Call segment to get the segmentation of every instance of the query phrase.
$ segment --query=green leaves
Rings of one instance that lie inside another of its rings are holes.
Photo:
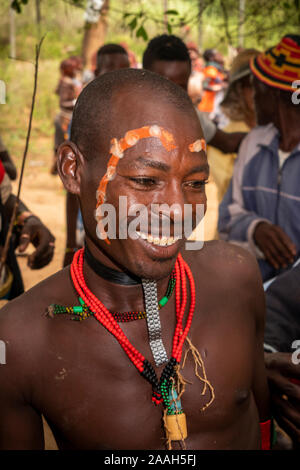
[[[146,42],[148,39],[148,35],[143,25],[141,25],[136,32],[136,37],[142,37]]]
[[[125,20],[130,18],[130,22],[127,25],[130,29],[133,34],[134,30],[137,38],[141,38],[145,41],[148,41],[148,35],[146,30],[144,26],[144,24],[147,18],[144,16],[143,12],[135,13],[128,13],[128,12],[123,14],[123,18],[124,22]]]
[[[168,10],[164,12],[166,13],[164,14],[169,15],[179,15],[179,12],[176,10]]]
[[[142,11],[136,12],[125,12],[123,15],[123,20],[128,28],[134,33],[137,38],[142,38],[146,42],[149,38],[145,25],[146,21],[158,21],[152,17],[148,14],[141,10]],[[175,18],[179,18],[179,12],[175,9],[169,9],[164,12],[165,18],[166,18],[165,25],[169,34],[172,34],[172,30],[174,25]],[[163,24],[164,22],[163,18],[161,18],[160,23]]]
[[[137,24],[137,17],[134,17],[130,23],[128,24],[129,28],[133,31],[136,28]]]

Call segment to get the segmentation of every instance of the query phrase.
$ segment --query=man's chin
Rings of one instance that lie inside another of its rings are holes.
[[[144,240],[139,239],[137,240],[127,240],[126,246],[120,246],[118,252],[123,255],[117,260],[119,264],[123,266],[125,270],[142,279],[150,279],[158,281],[169,276],[173,269],[179,252],[183,244],[183,240],[179,240],[171,246],[160,246],[151,244]],[[127,262],[124,261],[127,257]]]
[[[140,238],[138,239],[116,240],[110,240],[110,245],[103,241],[97,240],[96,245],[101,252],[107,256],[115,265],[115,269],[120,270],[139,278],[158,280],[168,277],[172,271],[176,261],[178,254],[184,246],[185,240],[181,239],[168,246],[164,246],[156,245]]]
[[[134,261],[130,256],[130,263],[131,270],[135,276],[146,279],[159,280],[168,277],[173,269],[178,255],[184,243],[183,240],[179,240],[171,246],[158,246],[151,244],[143,240],[138,240],[135,246],[136,250],[133,249],[132,252],[135,253],[135,257]]]

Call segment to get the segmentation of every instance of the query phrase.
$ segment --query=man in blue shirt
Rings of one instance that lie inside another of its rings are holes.
[[[300,107],[292,98],[295,91],[293,84],[295,80],[300,79],[300,35],[287,35],[277,45],[252,60],[250,64],[253,74],[254,96],[258,126],[251,131],[242,143],[238,155],[231,184],[220,206],[218,227],[221,238],[241,245],[253,252],[258,260],[264,281],[273,277],[293,263],[300,250],[300,131],[299,123]]]

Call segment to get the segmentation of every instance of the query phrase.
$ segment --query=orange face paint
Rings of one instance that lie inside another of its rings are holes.
[[[141,139],[155,137],[159,139],[161,143],[167,151],[170,151],[176,148],[176,147],[173,135],[165,129],[156,125],[146,126],[136,129],[128,131],[122,139],[118,140],[115,138],[111,139],[110,158],[107,167],[107,171],[101,180],[96,194],[97,202],[96,209],[105,202],[107,186],[108,182],[114,178],[116,174],[116,168],[119,161],[124,155],[125,150],[134,146]],[[101,218],[97,219],[100,226],[99,228],[101,233],[103,232],[103,228],[101,226]],[[105,241],[109,244],[111,243],[106,237]]]
[[[120,159],[123,158],[125,150],[134,146],[140,139],[154,137],[159,138],[166,150],[169,151],[176,148],[174,141],[173,135],[166,130],[156,125],[151,126],[147,126],[137,129],[128,131],[125,136],[118,141],[116,138],[112,139],[110,152],[111,156],[107,167],[107,171],[100,182],[97,193],[97,207],[105,201],[105,196],[108,182],[114,178],[117,165]]]
[[[204,150],[206,153],[206,142],[203,138],[195,141],[194,143],[190,144],[188,148],[189,148],[190,152],[201,152],[199,151]]]

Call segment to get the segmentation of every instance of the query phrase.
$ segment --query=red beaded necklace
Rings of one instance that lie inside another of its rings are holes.
[[[164,402],[162,390],[165,385],[175,374],[175,367],[180,363],[183,345],[191,325],[195,306],[195,288],[193,276],[188,265],[179,254],[175,264],[176,280],[175,296],[176,308],[176,326],[173,339],[172,354],[171,358],[164,368],[159,382],[153,367],[137,349],[130,342],[110,312],[103,304],[89,289],[86,284],[83,273],[84,253],[84,248],[75,253],[71,267],[71,275],[74,286],[78,294],[94,314],[95,318],[115,337],[131,361],[142,375],[152,386],[152,401],[157,405]],[[189,281],[191,298],[189,310],[185,327],[183,327],[183,320],[187,299],[186,275]]]

